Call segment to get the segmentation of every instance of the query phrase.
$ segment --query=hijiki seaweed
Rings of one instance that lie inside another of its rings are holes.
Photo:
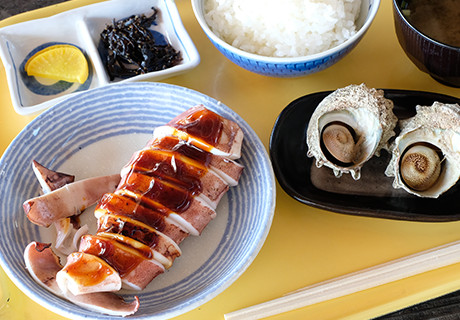
[[[158,9],[152,8],[154,12],[149,18],[144,15],[134,15],[116,22],[115,19],[111,25],[107,25],[101,34],[101,41],[107,51],[107,56],[105,64],[111,81],[116,77],[125,78],[154,71],[163,70],[178,64],[182,60],[180,52],[176,51],[169,43],[158,44],[149,28],[153,23],[154,25],[158,13]]]

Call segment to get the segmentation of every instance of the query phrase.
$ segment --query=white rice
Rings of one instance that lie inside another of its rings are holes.
[[[354,35],[357,30],[355,22],[359,15],[361,0],[220,0],[205,0],[204,7],[206,21],[213,32],[226,42],[245,51],[266,56],[279,57],[294,57],[310,55],[324,51],[342,43]]]

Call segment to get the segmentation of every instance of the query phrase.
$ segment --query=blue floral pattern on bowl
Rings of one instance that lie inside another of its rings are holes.
[[[297,77],[321,71],[331,66],[341,59],[353,49],[356,45],[356,43],[339,51],[318,59],[303,62],[287,63],[273,63],[261,60],[252,60],[241,56],[227,49],[211,39],[211,41],[222,54],[237,65],[252,72],[267,76],[284,77]]]

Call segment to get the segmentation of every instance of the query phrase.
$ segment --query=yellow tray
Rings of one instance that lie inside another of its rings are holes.
[[[438,223],[425,223],[376,219],[338,214],[308,207],[294,200],[277,187],[277,206],[271,231],[261,252],[246,272],[229,288],[208,303],[175,319],[223,319],[223,314],[279,297],[295,289],[336,277],[460,239],[460,222]],[[254,129],[268,149],[269,137],[276,117],[288,103],[301,96],[318,91],[331,90],[351,84],[364,82],[373,87],[431,91],[459,97],[459,90],[441,85],[417,69],[406,56],[400,47],[394,32],[391,1],[383,1],[374,22],[362,41],[349,55],[335,65],[319,73],[296,79],[271,78],[251,73],[236,66],[226,59],[213,47],[200,28],[193,15],[190,2],[185,0],[176,0],[184,24],[199,51],[201,58],[200,65],[188,73],[168,79],[163,82],[189,87],[218,99],[241,115]],[[460,289],[460,263],[287,313],[269,319],[335,319],[339,318],[360,319],[371,318],[444,294]],[[40,315],[40,319],[49,320],[64,319],[34,303],[15,287],[0,269],[1,286],[0,303],[6,302],[0,309],[0,319],[25,320]],[[4,69],[0,67],[0,152],[4,151],[11,141],[33,117],[19,115],[14,112],[9,96]],[[58,5],[15,16],[0,22],[0,27],[32,19],[45,17],[70,9],[95,2],[90,0],[74,0]]]

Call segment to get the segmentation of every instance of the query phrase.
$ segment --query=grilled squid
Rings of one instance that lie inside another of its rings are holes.
[[[62,291],[56,280],[57,274],[62,268],[59,257],[52,251],[49,244],[36,242],[32,242],[25,248],[24,257],[27,268],[32,277],[41,285],[50,291],[57,295],[67,299],[80,306],[93,311],[119,316],[127,316],[136,312],[139,307],[139,300],[136,296],[132,302],[127,302],[117,295],[107,292],[103,292],[74,295],[69,291]]]
[[[97,220],[97,233],[82,235],[77,251],[70,254],[65,265],[56,272],[56,282],[61,292],[68,292],[75,296],[112,292],[125,288],[133,290],[142,290],[156,277],[172,266],[175,259],[181,255],[180,243],[190,235],[198,236],[216,215],[216,208],[219,202],[230,186],[236,186],[244,168],[234,160],[240,157],[243,137],[243,132],[236,123],[224,118],[200,105],[188,110],[165,125],[156,129],[152,138],[143,149],[135,153],[127,164],[121,169],[120,180],[117,187],[101,196],[95,209],[94,214]],[[52,219],[33,218],[32,222],[47,226]]]

